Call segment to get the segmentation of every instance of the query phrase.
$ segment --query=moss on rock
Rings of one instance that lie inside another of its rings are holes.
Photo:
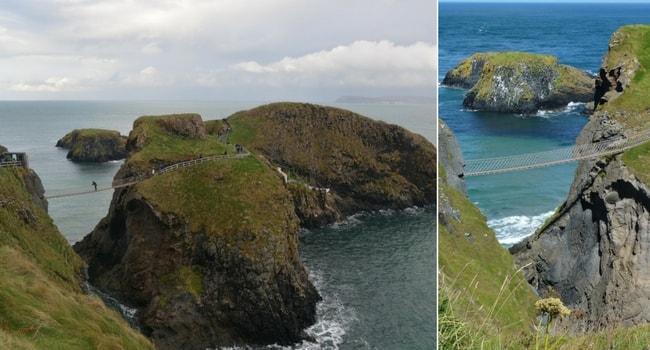
[[[501,52],[497,53],[477,53],[462,62],[448,73],[442,83],[469,89],[464,101],[465,106],[473,109],[502,112],[533,113],[540,109],[552,109],[566,106],[570,102],[587,102],[593,100],[594,90],[594,80],[585,72],[569,66],[559,64],[555,56],[519,52]]]
[[[126,137],[121,135],[118,131],[113,130],[95,129],[76,129],[67,134],[57,142],[56,147],[60,147],[69,150],[67,158],[74,161],[103,162],[124,159],[126,156]]]

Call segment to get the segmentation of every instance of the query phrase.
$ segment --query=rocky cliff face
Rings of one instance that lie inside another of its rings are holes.
[[[363,211],[373,211],[385,209],[403,209],[408,207],[434,204],[436,199],[436,151],[434,146],[423,137],[398,126],[376,121],[348,111],[330,107],[298,103],[278,103],[263,106],[239,113],[227,118],[234,127],[232,141],[244,143],[251,151],[261,154],[266,160],[288,172],[290,178],[314,187],[330,189],[326,196],[317,189],[308,193],[302,190],[305,186],[295,187],[297,203],[311,203],[316,211],[301,210],[300,214],[304,226],[321,225]],[[254,137],[241,131],[255,129]],[[296,205],[304,209],[308,207]]]
[[[516,260],[523,267],[528,280],[539,293],[549,286],[558,291],[565,303],[572,308],[583,311],[584,316],[576,321],[581,330],[591,331],[619,325],[631,325],[650,321],[650,276],[647,272],[650,268],[650,190],[628,158],[630,154],[610,156],[580,163],[567,200],[545,227],[527,239],[511,248]],[[637,58],[638,52],[630,51],[631,40],[640,40],[626,34],[630,28],[616,31],[612,38],[609,51],[603,60],[600,72],[615,72],[605,76],[606,83],[601,81],[597,95],[610,102],[615,98],[624,98],[627,89],[641,85],[641,79],[634,82],[633,78],[642,66]],[[607,105],[594,114],[578,138],[577,144],[624,138],[636,132],[650,114],[637,111],[628,102],[613,106]],[[643,158],[643,147],[631,153]],[[650,33],[650,27],[646,27],[641,33]]]
[[[298,256],[299,222],[294,212],[291,196],[276,173],[253,156],[240,159],[223,159],[153,177],[136,185],[116,190],[108,214],[85,239],[73,247],[88,264],[91,283],[139,310],[137,314],[144,333],[151,338],[159,349],[199,349],[248,344],[287,344],[299,341],[304,337],[303,329],[315,321],[315,309],[319,296]],[[125,177],[148,171],[160,161],[173,161],[174,156],[185,160],[196,152],[204,155],[221,154],[229,147],[213,138],[206,138],[202,122],[192,114],[162,117],[144,117],[135,122],[128,141],[130,156],[116,176]]]
[[[76,129],[66,135],[57,142],[56,147],[60,147],[69,150],[66,158],[75,161],[104,162],[112,160],[120,160],[126,158],[126,137],[121,136],[118,131],[93,129]]]
[[[469,89],[464,101],[465,106],[472,109],[501,112],[526,113],[534,113],[540,109],[552,109],[565,107],[569,102],[584,102],[591,101],[594,95],[593,80],[587,73],[572,67],[559,64],[556,58],[551,56],[516,52],[503,52],[499,53],[479,53],[470,57],[446,74],[442,84]]]

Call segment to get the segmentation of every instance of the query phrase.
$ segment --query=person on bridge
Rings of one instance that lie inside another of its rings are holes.
[[[97,184],[94,180],[92,183],[93,187],[94,185],[94,190],[97,191]]]

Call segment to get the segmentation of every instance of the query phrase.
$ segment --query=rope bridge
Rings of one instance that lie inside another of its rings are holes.
[[[646,132],[615,140],[607,140],[589,144],[583,144],[549,151],[493,158],[466,160],[464,176],[477,176],[544,167],[616,154],[642,144],[650,140],[650,133]]]
[[[57,198],[74,196],[93,193],[103,191],[115,189],[132,185],[150,178],[154,176],[173,171],[179,169],[193,166],[219,159],[232,158],[244,158],[251,154],[247,152],[239,153],[232,155],[219,155],[194,159],[173,164],[163,168],[158,171],[153,170],[149,173],[136,175],[131,177],[115,180],[112,182],[111,186],[107,187],[97,188],[97,190],[89,190],[44,196],[47,199]]]

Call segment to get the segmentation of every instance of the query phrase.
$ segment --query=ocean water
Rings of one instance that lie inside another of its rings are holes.
[[[405,211],[360,214],[342,223],[317,230],[305,231],[301,234],[300,253],[324,301],[318,305],[318,322],[307,331],[317,342],[298,344],[290,348],[299,349],[432,349],[435,345],[435,291],[436,285],[435,208],[413,208]],[[74,163],[65,159],[67,151],[55,148],[56,141],[73,129],[88,128],[113,129],[127,135],[137,116],[192,112],[201,114],[204,120],[225,118],[235,112],[261,105],[265,102],[155,101],[0,101],[0,143],[13,151],[28,153],[30,165],[39,175],[49,196],[91,190],[93,180],[101,187],[109,186],[122,161],[94,164]],[[70,197],[49,199],[49,214],[71,244],[80,240],[107,214],[112,194],[111,190]],[[321,103],[351,110],[375,119],[400,125],[435,141],[435,105],[363,104]],[[281,348],[272,346],[266,349]]]
[[[439,3],[439,82],[445,74],[464,59],[477,52],[520,51],[555,55],[561,64],[568,64],[593,74],[597,73],[603,56],[606,52],[611,34],[622,25],[648,23],[649,4],[506,3]],[[556,111],[542,111],[533,117],[514,114],[480,112],[463,109],[462,102],[466,91],[442,86],[439,89],[439,115],[457,135],[466,160],[540,152],[572,145],[589,118],[581,112],[585,107],[575,103]],[[469,198],[481,209],[502,244],[508,246],[533,233],[565,199],[574,176],[576,162],[544,168],[467,178]]]

